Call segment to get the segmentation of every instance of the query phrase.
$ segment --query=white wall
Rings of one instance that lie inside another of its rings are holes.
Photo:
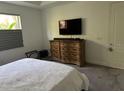
[[[48,40],[50,40],[56,37],[59,38],[64,37],[68,37],[81,38],[86,39],[86,61],[90,63],[92,63],[109,66],[111,67],[115,67],[111,61],[107,61],[111,59],[109,58],[108,57],[108,50],[109,40],[110,22],[111,4],[112,2],[86,2],[81,1],[83,2],[75,2],[68,4],[63,5],[54,7],[52,8],[47,8],[46,10],[42,10],[42,19],[43,25],[42,29],[47,32],[46,37],[44,32],[44,41],[46,42],[44,46],[46,49],[46,47],[49,48],[49,42]],[[84,33],[83,35],[73,36],[69,36],[59,35],[58,21],[64,19],[72,19],[75,18],[82,18],[84,23]],[[48,35],[48,39],[47,38]]]
[[[15,14],[19,14],[21,15],[22,25],[22,31],[23,37],[24,47],[13,49],[8,50],[4,51],[0,51],[0,65],[16,60],[21,58],[25,57],[24,53],[28,51],[36,49],[39,50],[43,48],[43,44],[42,41],[43,43],[42,39],[43,40],[41,28],[41,12],[40,10],[24,7],[8,4],[7,4],[0,2],[0,13],[6,13]]]

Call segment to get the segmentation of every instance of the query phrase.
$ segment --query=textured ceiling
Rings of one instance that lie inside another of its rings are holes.
[[[29,3],[36,5],[40,5],[43,1],[23,1]]]

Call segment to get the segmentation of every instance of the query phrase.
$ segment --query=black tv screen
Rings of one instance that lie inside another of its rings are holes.
[[[59,34],[62,35],[78,35],[82,34],[82,22],[81,18],[76,19],[64,20],[60,20],[59,23]]]

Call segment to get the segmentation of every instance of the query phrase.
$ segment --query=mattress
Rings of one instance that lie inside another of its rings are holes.
[[[31,58],[23,58],[25,59],[18,60],[2,66],[0,66],[0,90],[5,91],[42,91],[78,91],[84,89],[84,90],[88,90],[89,83],[88,79],[85,74],[82,74],[74,68],[73,67],[51,61],[40,60]]]

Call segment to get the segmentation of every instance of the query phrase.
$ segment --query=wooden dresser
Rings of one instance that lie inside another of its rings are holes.
[[[75,64],[80,66],[84,66],[85,60],[85,40],[81,39],[75,39],[69,38],[71,39],[67,38],[69,39],[60,39],[56,38],[56,39],[50,41],[50,43],[51,55],[54,60],[57,60],[63,63],[68,63]]]

